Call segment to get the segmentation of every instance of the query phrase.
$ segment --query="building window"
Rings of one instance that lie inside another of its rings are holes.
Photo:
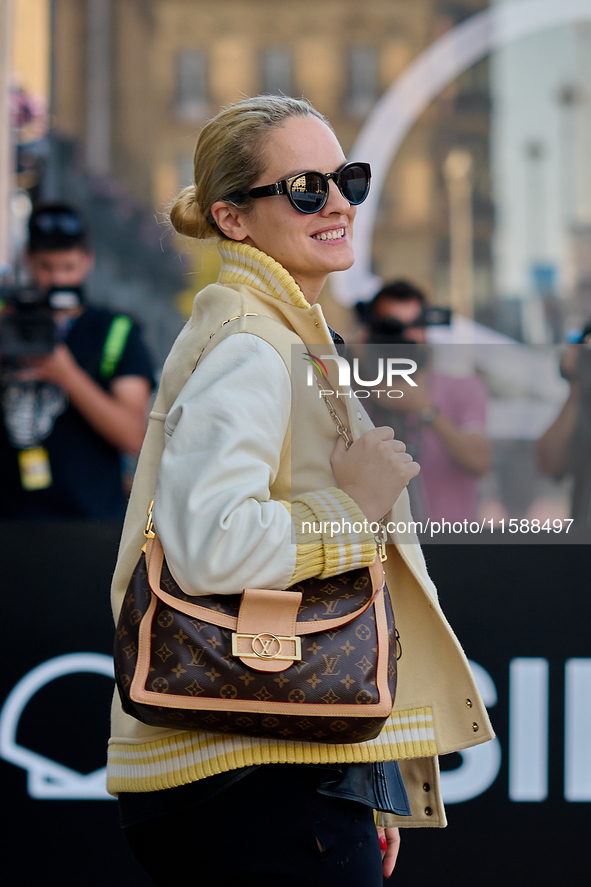
[[[290,50],[282,48],[269,48],[263,50],[261,57],[262,79],[262,94],[290,96],[292,89],[292,58]]]
[[[178,117],[187,121],[199,120],[208,111],[207,64],[206,52],[198,50],[178,51],[176,60],[177,72],[176,112]]]
[[[345,110],[350,114],[356,116],[365,116],[372,108],[378,96],[378,59],[376,47],[371,46],[354,46],[349,48],[347,69],[349,84]]]

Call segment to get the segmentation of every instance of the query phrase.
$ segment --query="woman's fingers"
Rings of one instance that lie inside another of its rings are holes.
[[[367,437],[367,439],[388,440],[395,438],[395,431],[389,426],[377,426],[364,434],[363,437]]]
[[[359,439],[366,438],[370,444],[381,442],[386,444],[397,452],[406,452],[406,445],[400,440],[396,439],[394,430],[388,426],[379,426],[366,433]]]
[[[385,446],[389,446],[396,452],[406,452],[406,445],[402,441],[395,439],[385,441],[383,442]]]
[[[405,444],[395,438],[393,429],[384,425],[366,432],[347,449],[342,439],[338,440],[331,458],[331,463],[338,486],[352,498],[370,521],[378,520],[389,511],[408,482],[419,473],[420,467],[406,451]]]
[[[383,874],[387,879],[392,875],[396,862],[400,847],[400,834],[398,828],[385,828],[385,835],[388,847],[383,858]]]
[[[382,852],[383,870],[384,877],[388,878],[392,875],[396,862],[400,847],[400,833],[398,828],[386,828],[378,827],[378,835],[380,842],[380,847]]]

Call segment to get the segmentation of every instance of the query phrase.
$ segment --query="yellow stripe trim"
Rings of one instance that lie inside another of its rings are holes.
[[[109,746],[108,789],[113,794],[123,791],[153,791],[188,783],[219,773],[255,764],[280,763],[356,763],[432,756],[437,754],[431,710],[429,707],[393,713],[379,737],[366,743],[337,745],[265,739],[198,733],[181,733],[150,743],[138,745],[112,741]]]

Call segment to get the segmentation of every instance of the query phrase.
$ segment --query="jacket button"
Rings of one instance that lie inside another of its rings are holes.
[[[471,708],[473,704],[471,699],[466,699],[465,703],[468,708]]]
[[[317,328],[319,326],[319,322],[317,321],[315,321],[314,324]]]
[[[357,419],[360,420],[362,419],[362,416],[360,412],[357,412]]]
[[[425,815],[427,816],[431,816],[433,811],[431,807],[427,806],[424,810]]]
[[[472,725],[473,732],[478,732],[479,728],[479,726],[475,721]]]
[[[423,784],[423,789],[425,792],[429,792],[430,790],[430,784],[426,782],[426,783]]]

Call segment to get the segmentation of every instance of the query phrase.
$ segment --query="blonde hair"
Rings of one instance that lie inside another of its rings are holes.
[[[265,95],[243,100],[224,109],[205,125],[198,138],[194,156],[194,183],[180,192],[170,210],[170,221],[178,233],[198,239],[204,239],[223,236],[217,227],[210,213],[213,204],[220,199],[245,213],[251,209],[253,202],[247,195],[265,169],[264,136],[293,117],[314,116],[330,126],[325,118],[305,99]]]

